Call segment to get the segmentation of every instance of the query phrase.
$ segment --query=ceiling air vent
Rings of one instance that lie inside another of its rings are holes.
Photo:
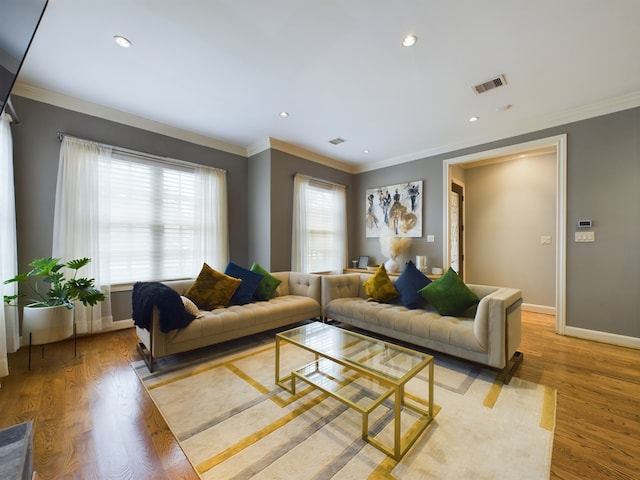
[[[329,143],[334,144],[332,145],[337,145],[345,142],[346,140],[342,138],[338,137],[329,141]]]
[[[507,83],[504,75],[500,75],[496,77],[486,81],[478,85],[472,87],[476,94],[480,94],[492,89],[506,85]]]

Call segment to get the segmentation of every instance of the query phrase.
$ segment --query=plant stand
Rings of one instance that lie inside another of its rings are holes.
[[[73,309],[69,309],[64,306],[40,307],[25,306],[23,313],[23,335],[29,335],[29,371],[31,367],[31,359],[32,347],[35,345],[42,345],[42,356],[44,359],[44,345],[67,339],[72,336],[74,337],[74,356],[77,356],[77,339],[76,328]]]
[[[32,370],[31,369],[31,364],[32,342],[33,332],[30,332],[29,335],[28,358],[28,371]],[[75,322],[74,321],[73,327],[74,349],[74,358],[77,358],[77,334]],[[44,359],[44,348],[45,346],[44,342],[41,346],[41,358]]]

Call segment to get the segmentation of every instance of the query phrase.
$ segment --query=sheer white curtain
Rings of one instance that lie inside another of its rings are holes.
[[[326,272],[341,273],[346,264],[347,258],[346,192],[346,188],[342,185],[335,184],[314,179],[305,175],[297,174],[294,178],[294,195],[292,233],[292,270],[303,272]]]
[[[4,285],[3,281],[17,275],[17,250],[15,204],[13,165],[13,146],[10,125],[12,118],[4,112],[0,117],[0,292],[3,296],[17,294],[17,284]],[[0,377],[9,375],[7,353],[16,352],[20,345],[18,319],[18,308],[5,306],[3,301],[3,306],[0,310]]]
[[[98,144],[70,137],[64,137],[61,143],[55,201],[53,243],[52,255],[65,261],[85,257],[91,258],[91,262],[80,271],[80,275],[94,278],[97,286],[105,291],[107,299],[92,307],[85,307],[78,302],[74,310],[77,333],[96,333],[108,328],[113,322],[111,310],[109,268],[101,268],[102,264],[109,261],[109,235],[103,232],[109,216],[108,183],[103,176],[111,155],[111,148]]]
[[[228,228],[228,216],[226,171],[210,168],[196,167],[195,171],[196,189],[195,193],[196,199],[195,207],[194,238],[194,252],[193,267],[194,277],[199,272],[204,261],[216,269],[224,269],[228,263],[229,253]]]

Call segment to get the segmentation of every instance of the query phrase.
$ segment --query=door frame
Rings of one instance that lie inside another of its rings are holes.
[[[455,193],[452,188],[454,183],[461,188],[462,192],[459,204],[459,222],[460,226],[459,235],[460,240],[459,251],[459,263],[462,274],[458,273],[463,280],[465,279],[466,271],[465,265],[466,243],[466,237],[464,229],[464,225],[466,221],[465,203],[464,198],[465,186],[465,182],[464,182],[452,175],[450,181],[450,194]],[[451,205],[447,205],[448,216],[452,215],[450,210]],[[449,260],[445,263],[451,264],[451,258],[448,256]],[[447,238],[450,247],[449,238]],[[449,249],[449,256],[451,253]]]
[[[567,134],[554,136],[466,155],[449,159],[443,161],[443,250],[444,270],[448,268],[450,255],[449,194],[453,177],[450,166],[480,161],[510,155],[516,155],[525,151],[553,147],[556,153],[556,230],[555,234],[556,242],[555,302],[556,316],[556,333],[565,335],[566,325],[566,220],[567,186],[566,174],[567,165]]]

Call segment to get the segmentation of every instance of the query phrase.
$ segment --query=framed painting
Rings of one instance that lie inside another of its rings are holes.
[[[423,180],[381,187],[366,189],[366,237],[371,238],[379,237],[384,234],[389,234],[400,237],[422,237],[422,212]]]

